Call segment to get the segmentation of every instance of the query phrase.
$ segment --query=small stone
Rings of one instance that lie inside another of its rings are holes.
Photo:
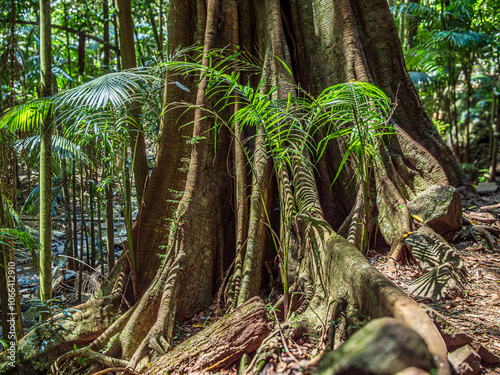
[[[487,364],[492,365],[496,365],[500,364],[500,358],[494,354],[482,345],[479,345],[478,353],[481,358],[481,362]]]
[[[66,281],[74,277],[76,277],[76,272],[72,270],[64,270],[63,272],[65,281]]]
[[[468,335],[462,332],[457,331],[459,330],[448,329],[447,331],[442,332],[442,336],[445,343],[449,351],[453,351],[462,346],[471,342],[471,341]]]
[[[419,264],[424,271],[443,264],[447,262],[452,262],[458,269],[464,269],[464,265],[462,260],[455,250],[443,237],[439,235],[432,229],[427,226],[422,226],[417,231],[412,233],[405,239],[405,243],[412,247],[412,253]]]
[[[476,375],[480,374],[482,369],[481,364],[481,358],[477,352],[469,345],[466,345],[458,349],[448,355],[448,359],[454,370],[457,375]]]
[[[52,231],[52,236],[59,239],[64,238],[65,238],[66,234],[63,232],[55,230]]]
[[[497,184],[494,182],[483,182],[479,183],[476,190],[479,195],[487,195],[492,194],[496,192],[498,188]]]
[[[453,186],[442,186],[434,185],[424,191],[408,203],[408,210],[411,215],[416,215],[422,218],[427,225],[449,241],[461,227],[462,221],[462,209],[460,195],[458,191]]]

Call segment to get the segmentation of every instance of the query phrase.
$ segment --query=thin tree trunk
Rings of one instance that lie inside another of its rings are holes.
[[[491,118],[493,130],[492,145],[491,157],[491,161],[489,173],[490,173],[489,181],[492,182],[496,180],[498,149],[500,138],[500,109],[499,96],[494,92],[492,95],[492,113]]]
[[[472,75],[471,66],[472,64],[467,63],[464,68],[466,84],[466,116],[464,125],[466,130],[466,137],[465,160],[466,164],[471,162],[470,151],[471,153],[470,146],[470,97],[472,94],[471,73]]]
[[[12,185],[11,189],[12,193],[11,201],[12,203],[13,209],[17,211],[18,207],[17,208],[18,182],[19,178],[18,171],[17,154],[13,147],[12,148],[10,144],[6,146],[10,149],[11,159],[10,157],[11,162],[12,176]]]
[[[118,34],[118,24],[117,15],[118,14],[114,13],[113,18],[114,33],[114,37],[115,43],[117,47],[117,54],[116,58],[117,68],[118,71],[121,71],[122,67],[121,59],[120,40]]]
[[[134,179],[138,205],[140,207],[149,172],[147,161],[145,140],[141,122],[141,110],[139,102],[133,101],[129,107],[132,121],[129,126],[129,132],[133,164]],[[134,26],[131,11],[131,4],[130,0],[115,0],[115,4],[118,17],[118,34],[120,42],[120,50],[123,69],[137,68],[137,64],[134,39]]]
[[[8,313],[9,311],[9,291],[7,285],[7,272],[8,268],[4,255],[7,251],[6,245],[0,243],[0,284],[1,320],[3,336],[3,340],[7,340],[7,335],[10,329],[10,324],[8,323],[9,317]],[[0,228],[4,228],[6,226],[5,213],[5,207],[2,194],[2,191],[0,191]]]
[[[159,0],[159,7],[158,12],[159,16],[158,18],[159,38],[159,46],[160,58],[162,62],[164,59],[164,51],[163,46],[164,42],[163,21],[163,12],[164,2],[163,0]]]
[[[87,209],[87,213],[88,217],[92,217],[90,212],[92,203],[90,199],[92,197],[89,174],[87,167],[86,167],[81,164],[82,172],[81,170],[82,184],[82,188],[85,184],[88,198],[84,205]],[[85,242],[86,254],[86,266],[91,264],[92,260],[91,259],[91,251],[90,247],[91,245],[89,237],[89,232],[87,222],[83,214],[82,217],[84,224]],[[82,195],[82,201],[86,198]],[[92,251],[93,253],[93,248]]]
[[[115,266],[114,245],[114,225],[113,202],[113,189],[112,182],[109,182],[106,186],[105,190],[106,206],[106,239],[107,255],[108,275]]]
[[[103,40],[108,44],[104,44],[103,65],[105,71],[110,71],[110,59],[109,36],[109,26],[110,20],[109,9],[109,5],[108,0],[102,0],[102,10],[104,23],[103,24]]]
[[[82,294],[83,276],[84,254],[84,235],[85,231],[84,206],[85,206],[84,199],[84,181],[83,166],[80,162],[80,251],[79,256],[80,254],[78,285],[77,298],[79,305],[82,301]]]
[[[7,265],[7,284],[9,292],[9,297],[11,297],[13,292],[15,300],[13,308],[13,312],[9,307],[9,309],[12,315],[10,315],[9,319],[14,319],[15,338],[17,343],[23,336],[23,327],[18,281],[17,268],[14,250],[13,243],[11,243],[12,247],[4,247],[4,264]],[[10,263],[11,267],[8,267]],[[8,300],[11,301],[11,298]]]
[[[72,162],[72,200],[73,228],[73,232],[74,236],[73,241],[73,247],[74,257],[79,260],[78,245],[78,237],[77,214],[77,208],[76,204],[77,200],[76,183],[76,162],[74,159]],[[78,270],[79,268],[76,261],[74,262],[75,267],[74,270]]]
[[[104,276],[105,274],[104,265],[106,261],[104,254],[102,240],[102,221],[101,198],[101,191],[98,189],[96,189],[97,209],[97,214],[98,236],[98,251],[100,259],[100,265],[101,275]],[[98,187],[98,172],[96,167],[95,176],[95,183]]]
[[[70,41],[69,32],[67,29],[65,33],[66,39],[66,45],[67,59],[68,73],[69,77],[72,77],[72,61],[71,56]],[[68,8],[66,4],[64,6],[64,18],[65,26],[68,26]],[[71,80],[69,84],[71,88]]]
[[[52,280],[51,276],[52,266],[52,223],[51,218],[52,190],[52,172],[51,167],[52,161],[52,155],[51,146],[53,127],[51,118],[48,116],[42,120],[40,127],[40,241],[41,245],[40,252],[40,298],[44,301],[48,301],[52,299]],[[50,0],[40,0],[40,64],[41,82],[40,93],[42,97],[48,97],[52,96],[52,65],[51,60],[52,56],[51,43],[51,15]],[[47,319],[48,314],[40,314],[40,318],[43,320]]]
[[[96,191],[95,186],[96,188],[96,182],[92,178],[92,170],[89,166],[88,176],[89,190],[89,203],[90,225],[90,237],[91,255],[91,259],[90,264],[92,268],[95,268],[96,262],[96,255],[95,226],[95,216],[94,218],[95,201],[94,196]]]
[[[418,31],[419,24],[419,20],[415,18],[410,16],[407,20],[408,27],[407,28],[407,36],[406,41],[407,41],[406,45],[407,49],[410,49],[416,46],[416,38]],[[420,4],[420,0],[408,0],[409,4]]]
[[[75,270],[75,262],[72,258],[74,257],[73,246],[73,233],[72,229],[71,206],[71,198],[69,192],[67,166],[67,162],[63,159],[61,163],[62,174],[61,183],[62,188],[63,192],[65,220],[65,238],[64,251],[65,255],[70,256],[67,260],[68,265],[68,269]]]
[[[6,246],[0,243],[0,305],[1,311],[0,313],[3,337],[4,341],[8,339],[8,333],[10,329],[9,318],[8,311],[9,313],[9,303],[8,305],[9,292],[7,286],[7,276],[6,272],[8,268],[3,255],[6,250]],[[0,210],[2,209],[0,206]]]
[[[154,39],[156,44],[157,51],[161,51],[160,37],[158,31],[157,25],[155,19],[153,11],[153,8],[149,8],[148,11],[148,15],[149,21],[151,25],[152,30]],[[139,43],[138,39],[137,40]]]
[[[12,240],[10,246],[0,243],[0,294],[2,313],[1,312],[3,335],[3,339],[9,343],[18,342],[23,335],[22,316],[21,312],[16,260]],[[7,206],[0,190],[0,228],[9,228],[9,220],[7,220],[6,206]]]
[[[26,162],[27,169],[28,183],[28,189],[31,193],[32,187],[32,182],[31,180],[32,176],[31,169],[31,165],[29,157],[27,153],[26,154],[25,158]]]

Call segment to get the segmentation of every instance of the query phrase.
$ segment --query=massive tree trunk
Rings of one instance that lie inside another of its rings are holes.
[[[355,80],[375,83],[398,105],[392,120],[398,134],[380,145],[380,162],[385,172],[373,175],[373,186],[361,193],[354,184],[356,171],[350,164],[345,166],[332,186],[345,150],[342,141],[331,140],[321,160],[306,152],[303,157],[317,163],[319,174],[300,162],[284,163],[276,157],[266,159],[270,145],[260,129],[247,129],[233,137],[225,128],[214,128],[213,118],[204,114],[215,105],[214,96],[207,96],[208,76],[178,77],[168,71],[164,97],[165,107],[155,164],[133,232],[134,248],[137,253],[137,287],[132,294],[126,284],[129,267],[125,259],[120,260],[110,278],[115,283],[113,290],[103,289],[103,293],[124,297],[132,307],[121,306],[128,310],[89,345],[61,357],[56,363],[59,369],[73,367],[72,359],[85,357],[89,359],[79,371],[90,374],[104,368],[130,368],[140,372],[171,348],[174,319],[183,320],[208,307],[218,290],[227,311],[244,309],[246,301],[258,294],[264,261],[279,257],[280,276],[284,293],[276,304],[289,322],[289,333],[295,335],[307,332],[322,335],[322,321],[336,320],[339,310],[349,306],[364,316],[364,321],[383,316],[392,316],[418,332],[428,345],[440,374],[449,373],[444,344],[432,323],[413,301],[369,264],[355,245],[362,246],[363,229],[377,222],[396,260],[402,251],[404,234],[413,229],[406,203],[430,185],[467,184],[463,173],[421,106],[415,90],[405,70],[401,45],[386,1],[321,0],[264,1],[172,0],[169,9],[168,54],[172,55],[179,46],[187,47],[197,42],[203,45],[200,70],[210,66],[209,53],[217,47],[238,44],[243,51],[265,60],[259,88],[264,95],[271,88],[275,99],[295,97],[298,92],[293,80],[314,96],[333,84]],[[194,104],[191,110],[168,105],[185,100]],[[243,150],[251,156],[253,168],[245,164],[238,153]],[[216,112],[220,118],[230,118],[231,108]],[[255,368],[267,359],[265,349],[260,352]],[[231,176],[236,176],[236,194],[231,183]],[[95,304],[79,306],[83,310],[92,309]],[[149,373],[161,372],[161,368],[153,366]],[[281,241],[272,242],[273,230]],[[88,345],[88,334],[79,345]],[[228,360],[221,359],[219,364],[228,365]],[[265,343],[276,342],[274,335]],[[218,367],[210,362],[210,371]],[[245,103],[235,103],[236,110]],[[183,85],[171,84],[180,79]],[[236,361],[235,353],[227,353]]]

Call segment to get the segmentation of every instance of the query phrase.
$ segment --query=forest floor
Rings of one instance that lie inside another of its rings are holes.
[[[467,276],[466,292],[463,298],[458,297],[454,299],[437,301],[427,300],[423,301],[416,299],[417,302],[422,303],[432,308],[441,314],[453,325],[476,340],[496,355],[500,357],[500,242],[498,236],[492,236],[496,241],[496,247],[495,251],[490,250],[486,244],[482,242],[480,236],[467,235],[461,240],[451,243],[465,264],[468,275]],[[477,197],[462,200],[464,217],[472,222],[472,226],[486,226],[500,230],[500,207],[491,207],[500,204],[500,194],[496,194],[485,197]],[[386,261],[386,257],[371,251],[370,260],[375,267],[412,297],[408,286],[422,274],[419,265],[402,266],[396,270],[391,270]],[[500,374],[500,367],[487,367],[483,365],[483,374]],[[470,231],[471,227],[463,227],[462,232]]]
[[[423,274],[421,268],[417,264],[401,266],[396,269],[388,266],[387,254],[383,254],[374,249],[369,252],[368,258],[374,266],[419,303],[427,305],[445,317],[452,325],[473,338],[497,356],[500,356],[500,193],[482,197],[478,196],[462,197],[463,216],[473,224],[463,227],[458,240],[451,243],[465,264],[467,272],[466,294],[463,298],[458,297],[450,300],[435,301],[430,299],[424,300],[413,297],[409,291],[410,284]],[[316,361],[311,361],[322,349],[319,344],[308,340],[289,343],[289,353],[284,352],[278,357],[268,363],[265,369],[265,374],[280,374],[313,373],[315,366],[310,364]],[[182,342],[186,338],[195,334],[216,319],[216,303],[192,319],[176,326],[175,344]],[[490,227],[496,244],[495,251],[491,250],[472,229],[477,225]],[[482,364],[482,374],[500,374],[500,367],[486,366]],[[219,374],[238,375],[238,363]]]
[[[422,303],[437,311],[456,327],[469,335],[496,355],[500,355],[500,192],[486,196],[462,196],[463,215],[471,224],[462,228],[461,235],[452,243],[465,264],[468,273],[465,297],[439,301],[415,299],[418,303]],[[315,368],[313,359],[322,349],[321,344],[310,338],[288,343],[289,352],[284,352],[268,363],[265,369],[265,374],[279,374],[312,373]],[[409,289],[410,284],[423,274],[418,265],[407,265],[394,269],[388,266],[387,256],[381,248],[377,247],[368,252],[368,259],[375,267],[411,296]],[[215,301],[206,311],[196,315],[190,320],[176,325],[175,330],[174,345],[195,334],[218,318],[217,306]],[[30,300],[38,296],[37,275],[33,272],[29,252],[18,258],[18,271],[22,270],[20,277],[20,289],[23,306],[27,309]],[[495,242],[496,250],[492,251],[475,231],[475,227],[488,227]],[[70,305],[74,304],[75,293],[74,288],[74,278],[66,290],[58,290],[58,298]],[[55,232],[54,241],[54,254],[62,252],[64,232]],[[38,318],[23,309],[28,329]],[[500,368],[487,367],[483,365],[483,374],[500,374]],[[238,374],[238,362],[221,373],[230,375]],[[98,283],[87,288],[89,293],[99,287]],[[36,222],[25,223],[36,230]],[[94,279],[89,272],[89,284]]]

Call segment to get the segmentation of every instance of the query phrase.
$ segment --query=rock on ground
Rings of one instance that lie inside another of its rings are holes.
[[[405,371],[412,367],[429,372],[434,366],[433,358],[421,336],[404,324],[393,318],[386,317],[373,320],[351,336],[341,347],[323,357],[318,366],[317,375],[337,375],[342,374],[346,375],[367,374],[387,375]],[[417,372],[408,372],[408,374],[420,374]]]
[[[411,215],[416,215],[422,218],[427,225],[448,240],[451,240],[454,234],[461,228],[462,222],[462,206],[459,192],[453,186],[439,186],[435,185],[427,189],[421,193],[415,198],[408,203],[408,208]]]
[[[469,345],[465,345],[451,353],[448,356],[449,361],[457,375],[477,375],[481,373],[481,358],[477,352]]]

